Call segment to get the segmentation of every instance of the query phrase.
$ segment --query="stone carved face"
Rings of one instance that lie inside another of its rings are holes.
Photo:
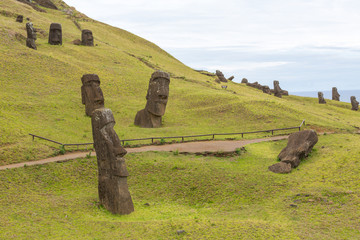
[[[50,25],[49,38],[49,44],[54,45],[62,45],[62,31],[61,24],[57,23],[53,23]]]
[[[102,91],[100,87],[100,81],[99,77],[95,74],[86,74],[81,78],[83,85],[81,88],[82,98],[82,103],[85,104],[86,114],[91,117],[93,111],[96,109],[103,108],[104,106],[104,99]]]
[[[89,30],[82,30],[82,44],[86,46],[94,46],[93,39],[93,35],[91,31]]]
[[[149,83],[149,86],[147,96],[146,95],[147,103],[145,109],[152,114],[156,116],[163,116],[165,113],[165,111],[168,99],[169,93],[169,88],[170,78],[169,74],[166,73],[161,71],[158,71],[153,73]]]
[[[36,32],[37,31],[33,28],[33,24],[30,22],[28,23],[26,23],[27,34],[27,38],[35,40],[37,39]]]

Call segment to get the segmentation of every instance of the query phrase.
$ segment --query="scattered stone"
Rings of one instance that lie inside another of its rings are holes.
[[[129,214],[134,211],[134,207],[130,193],[128,189],[127,178],[129,174],[126,168],[124,156],[125,156],[127,152],[121,145],[120,140],[113,128],[115,124],[114,117],[110,109],[102,108],[101,109],[97,109],[93,112],[92,121],[92,126],[94,146],[96,152],[98,167],[98,191],[100,202],[105,208],[114,214]]]
[[[263,93],[270,94],[271,94],[271,92],[269,86],[265,85],[261,87],[263,88],[262,89]]]
[[[26,46],[28,47],[36,50],[37,48],[35,42],[36,38],[37,40],[36,32],[34,28],[32,23],[31,22],[27,22],[29,23],[26,23],[27,37],[26,42]]]
[[[49,38],[48,43],[52,45],[62,45],[62,29],[61,24],[57,23],[53,23],[50,25]]]
[[[332,100],[339,101],[340,101],[340,94],[338,92],[336,87],[333,87],[332,90]]]
[[[85,29],[86,30],[82,30],[82,35],[81,37],[82,45],[87,46],[94,46],[93,37],[92,31]]]
[[[58,9],[54,3],[49,0],[33,0],[41,6],[44,7],[56,10],[58,10]]]
[[[23,15],[18,15],[16,19],[16,22],[23,23]]]
[[[145,108],[137,112],[134,123],[136,125],[145,128],[154,128],[161,127],[162,121],[162,117],[165,113],[165,111],[168,99],[169,93],[170,76],[168,73],[161,71],[157,71],[152,74],[149,83],[148,91],[146,96],[147,102]]]
[[[248,80],[245,78],[243,78],[241,82],[242,83],[248,83]]]
[[[186,231],[184,230],[177,230],[177,233],[178,235],[186,233]]]
[[[230,81],[232,81],[234,78],[234,76],[232,76],[227,79]]]
[[[102,91],[100,87],[100,80],[97,74],[86,74],[82,76],[81,80],[83,85],[82,84],[81,90],[82,102],[85,106],[85,112],[87,116],[92,116],[93,111],[96,109],[103,108],[104,106],[104,99]]]
[[[351,96],[350,101],[351,99],[352,110],[357,111],[359,107],[359,102],[357,101],[355,96]]]
[[[318,98],[319,104],[326,104],[326,101],[325,100],[322,92],[318,92]]]
[[[75,45],[82,45],[82,41],[79,39],[77,39],[71,42]]]
[[[146,206],[150,206],[150,204],[148,203],[143,204]]]
[[[218,70],[216,70],[216,75],[221,82],[227,82],[228,81],[224,76],[222,72]]]
[[[295,204],[290,204],[290,208],[291,207],[297,208],[298,206]]]
[[[273,85],[274,83],[274,95],[277,97],[282,98],[282,90],[279,85],[279,81],[275,80],[274,79]]]
[[[292,169],[290,163],[280,162],[275,164],[274,164],[270,166],[269,167],[268,169],[273,172],[276,173],[290,173]]]

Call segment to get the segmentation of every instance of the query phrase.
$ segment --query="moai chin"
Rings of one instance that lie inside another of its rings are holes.
[[[57,23],[53,23],[50,25],[49,36],[48,43],[52,45],[62,45],[62,29],[61,24]]]
[[[97,74],[86,74],[82,76],[81,80],[83,85],[82,84],[81,90],[82,102],[85,106],[85,112],[87,116],[92,116],[93,111],[96,109],[103,108],[104,106],[104,99],[102,91],[100,87],[100,80]]]
[[[26,23],[27,37],[26,42],[26,46],[28,47],[36,50],[37,48],[35,42],[35,41],[37,38],[35,28],[34,30],[33,25],[30,21],[29,23]]]
[[[274,95],[277,97],[282,98],[282,93],[281,95],[282,90],[279,85],[279,81],[275,80],[273,81],[274,87]]]
[[[333,87],[332,90],[332,100],[340,101],[340,94],[338,92],[336,87]]]
[[[100,203],[108,210],[114,214],[129,214],[134,211],[134,207],[130,193],[128,189],[127,178],[129,175],[126,168],[124,156],[127,152],[121,145],[120,140],[113,128],[115,124],[114,117],[110,109],[102,108],[94,110],[92,117],[92,126],[94,146],[96,152],[98,168],[98,191]]]
[[[148,91],[146,96],[147,102],[145,108],[137,112],[134,123],[136,125],[145,128],[154,128],[161,127],[162,121],[162,117],[165,113],[165,111],[168,99],[169,93],[170,76],[168,73],[161,71],[157,71],[152,74],[149,83]]]
[[[351,96],[350,101],[351,99],[352,110],[357,111],[359,107],[359,102],[357,101],[355,96]]]
[[[23,15],[18,15],[16,19],[16,22],[23,23]]]
[[[94,46],[93,40],[93,36],[92,31],[85,29],[86,30],[82,30],[81,41],[82,41],[82,45],[87,46]]]
[[[318,92],[318,98],[319,104],[326,104],[326,101],[325,100],[322,92]]]

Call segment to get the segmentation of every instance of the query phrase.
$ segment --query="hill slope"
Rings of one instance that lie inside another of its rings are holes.
[[[227,90],[222,90],[220,84],[216,84],[213,77],[204,75],[186,66],[154,44],[123,30],[93,20],[71,8],[59,0],[53,1],[58,10],[40,7],[44,11],[39,11],[26,4],[13,0],[0,0],[0,88],[0,164],[36,159],[50,155],[55,151],[51,146],[42,142],[32,142],[28,132],[66,143],[92,142],[90,118],[85,116],[80,94],[81,76],[87,73],[95,73],[99,75],[105,99],[105,106],[112,109],[117,123],[114,127],[121,139],[154,136],[169,136],[181,134],[198,134],[216,132],[234,132],[295,126],[305,119],[311,128],[335,131],[354,131],[359,125],[359,113],[351,111],[348,103],[330,101],[325,105],[317,105],[317,99],[292,96],[279,99],[243,85],[229,82]],[[143,129],[132,125],[136,112],[145,107],[145,97],[150,76],[156,68],[171,73],[170,95],[166,113],[163,119],[165,125],[159,129]],[[37,51],[25,46],[26,32],[25,23],[18,23],[14,20],[19,13],[30,19],[38,30]],[[52,22],[62,23],[63,33],[63,46],[54,46],[47,44],[49,27]],[[94,36],[95,47],[76,46],[71,42],[81,37],[81,29],[91,29]]]

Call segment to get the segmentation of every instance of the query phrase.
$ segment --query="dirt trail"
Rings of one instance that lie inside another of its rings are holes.
[[[163,145],[155,145],[145,146],[134,148],[126,148],[128,153],[142,152],[153,151],[173,151],[193,153],[204,152],[219,152],[217,151],[230,152],[235,151],[236,149],[248,144],[261,142],[266,141],[273,141],[278,140],[285,139],[289,136],[278,136],[266,138],[247,140],[225,141],[203,141],[197,142],[179,143]],[[14,164],[2,166],[0,166],[0,170],[2,170],[27,166],[44,164],[54,162],[59,162],[66,161],[79,158],[84,158],[89,152],[74,152],[67,154],[41,160]],[[95,152],[91,152],[91,156],[96,156]]]

